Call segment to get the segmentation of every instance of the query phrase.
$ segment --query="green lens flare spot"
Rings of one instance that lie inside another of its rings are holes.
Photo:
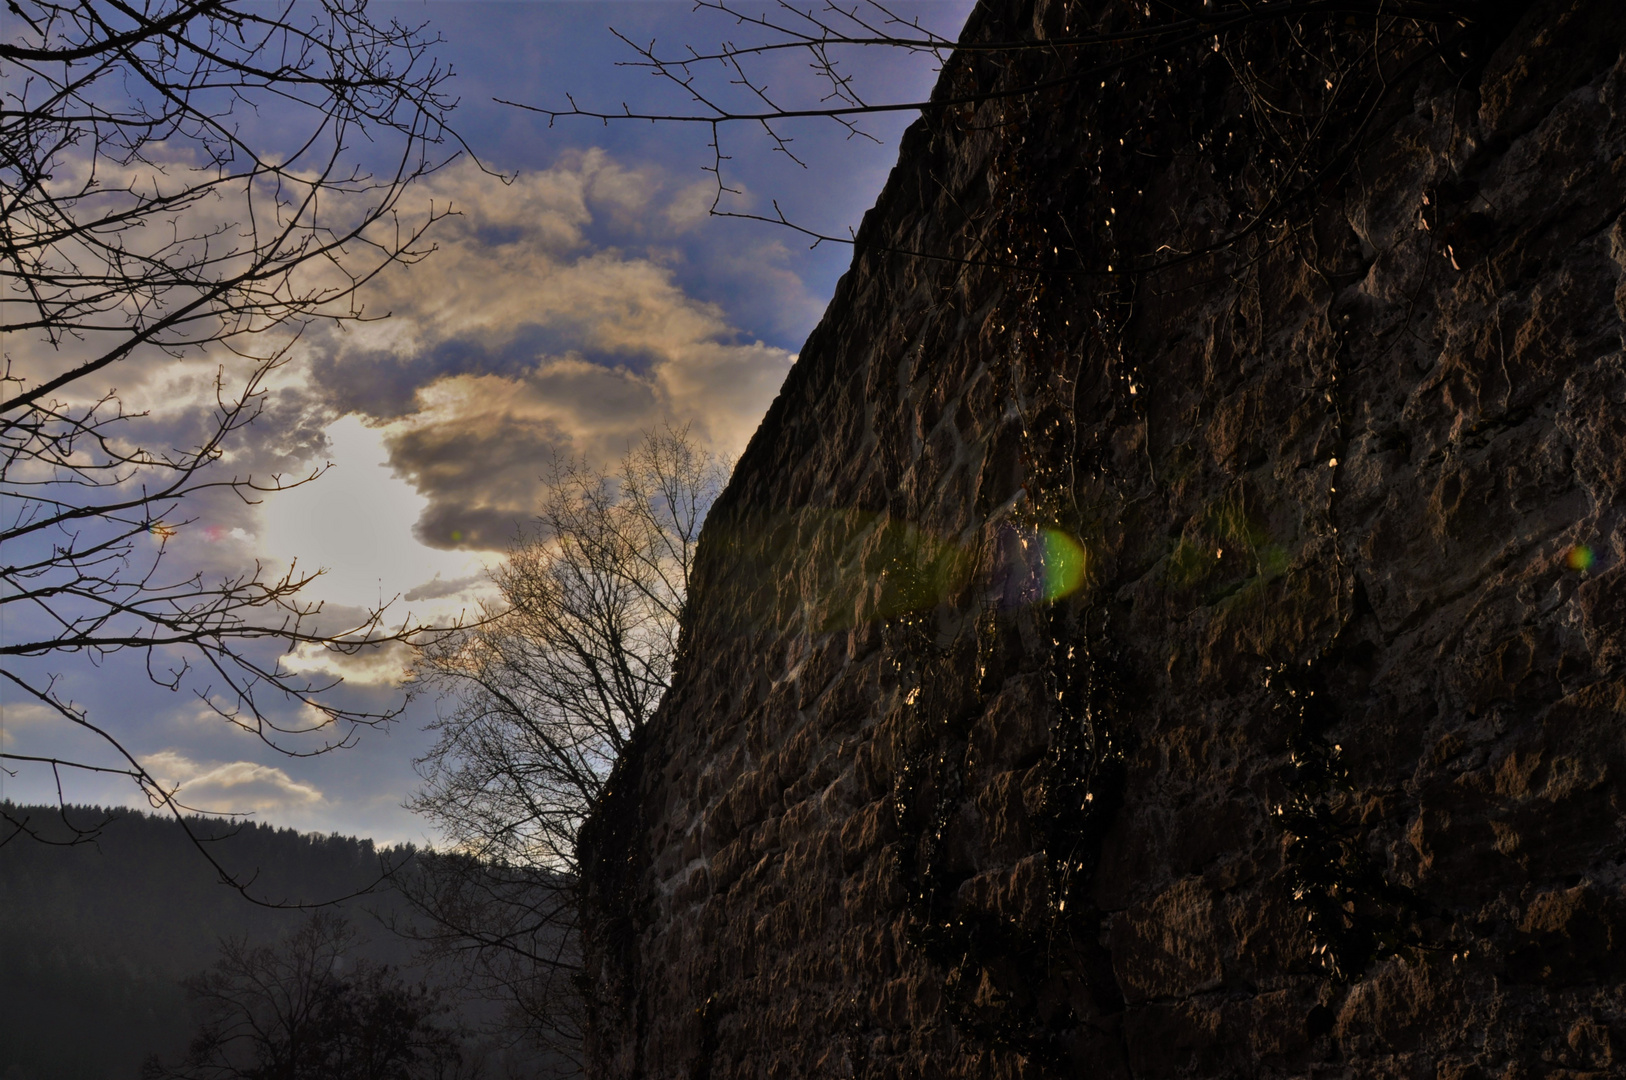
[[[1593,550],[1588,545],[1577,545],[1569,549],[1566,558],[1566,564],[1572,571],[1583,572],[1589,570],[1595,562],[1595,556]]]
[[[1075,593],[1085,582],[1088,566],[1088,553],[1075,537],[1059,530],[1046,528],[1039,531],[1042,557],[1042,579],[1043,597],[1046,602],[1054,602]]]

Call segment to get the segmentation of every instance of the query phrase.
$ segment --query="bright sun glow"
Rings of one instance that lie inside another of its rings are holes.
[[[374,606],[419,589],[430,594],[414,610],[462,606],[461,593],[482,583],[484,566],[478,554],[435,550],[419,543],[410,531],[427,501],[388,468],[381,433],[362,424],[356,416],[347,416],[327,428],[333,467],[314,483],[267,498],[261,509],[261,546],[270,556],[286,564],[297,558],[301,567],[323,567],[327,572],[307,590],[310,599],[348,606]]]

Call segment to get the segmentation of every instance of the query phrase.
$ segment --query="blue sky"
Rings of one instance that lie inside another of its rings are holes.
[[[458,209],[434,231],[439,250],[419,266],[381,276],[366,296],[370,311],[392,317],[343,331],[323,326],[306,333],[259,419],[236,444],[229,467],[295,475],[331,464],[319,481],[256,505],[200,501],[195,524],[171,541],[171,562],[226,573],[255,563],[325,567],[311,593],[336,621],[396,596],[393,611],[442,618],[479,601],[485,569],[535,507],[543,463],[554,452],[610,463],[643,431],[663,422],[685,423],[720,454],[742,449],[848,264],[850,248],[808,242],[775,226],[706,216],[715,191],[707,129],[696,126],[558,120],[493,102],[492,98],[562,107],[569,92],[582,107],[686,109],[676,89],[618,61],[638,59],[608,28],[665,50],[743,40],[745,31],[684,1],[591,2],[467,0],[373,5],[374,16],[427,22],[446,39],[437,52],[457,73],[457,126],[491,174],[463,160],[439,172],[408,198]],[[362,731],[357,746],[312,758],[286,758],[211,714],[194,684],[174,693],[149,683],[140,657],[129,654],[95,667],[72,655],[36,663],[195,805],[308,829],[421,841],[425,826],[403,810],[436,701],[418,699],[390,729]],[[775,198],[791,218],[832,234],[855,227],[883,184],[909,113],[864,122],[875,141],[852,138],[825,120],[787,129],[804,169],[747,129],[725,132],[731,208],[767,214]],[[181,430],[206,408],[213,366],[192,362],[125,372],[133,400],[154,410],[153,422]],[[918,100],[930,93],[932,60],[876,49],[846,59],[866,100]],[[40,707],[5,698],[3,740],[18,753],[63,752],[98,760],[95,745],[73,745]],[[345,702],[383,708],[398,700],[399,656],[358,667],[311,655],[294,662],[346,677]],[[893,8],[952,38],[971,5],[947,0]],[[757,71],[778,94],[806,101],[804,60],[791,54]],[[77,776],[63,793],[73,802],[129,803],[134,793],[114,779]],[[55,798],[51,775],[27,768],[0,780],[0,795],[20,802]]]

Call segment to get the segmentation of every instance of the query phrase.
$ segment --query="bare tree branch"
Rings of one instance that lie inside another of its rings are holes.
[[[0,328],[6,348],[0,412],[0,675],[70,730],[96,737],[111,755],[108,762],[0,749],[0,759],[36,769],[127,776],[156,808],[188,812],[104,724],[95,723],[39,661],[100,662],[121,652],[140,652],[156,685],[193,692],[215,714],[285,753],[304,756],[352,744],[359,729],[389,722],[401,707],[358,711],[332,697],[337,680],[307,678],[287,661],[295,647],[348,655],[430,641],[437,632],[406,619],[388,623],[388,603],[341,627],[303,594],[321,571],[253,567],[231,575],[172,568],[171,540],[194,524],[197,500],[229,494],[247,504],[317,479],[321,468],[293,478],[224,472],[242,430],[262,416],[269,388],[311,320],[368,320],[357,291],[389,265],[414,263],[434,250],[426,231],[453,208],[432,205],[409,215],[402,201],[412,184],[466,151],[448,121],[447,71],[423,27],[372,17],[365,0],[261,4],[232,0],[12,0],[0,40]],[[151,416],[108,385],[119,370],[133,383],[165,357],[214,363],[214,406],[191,445],[168,446]],[[250,883],[220,872],[246,896]]]

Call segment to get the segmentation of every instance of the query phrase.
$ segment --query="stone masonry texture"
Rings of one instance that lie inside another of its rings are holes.
[[[859,235],[854,262],[705,526],[677,681],[585,830],[590,1075],[606,1078],[1409,1077],[1437,1079],[1626,1076],[1626,6],[1617,2],[1296,5],[1300,14],[1203,25],[1200,5],[992,0],[973,13],[962,43],[1063,42],[1047,49],[958,52]],[[1103,30],[1127,36],[1089,49],[1064,42]]]

